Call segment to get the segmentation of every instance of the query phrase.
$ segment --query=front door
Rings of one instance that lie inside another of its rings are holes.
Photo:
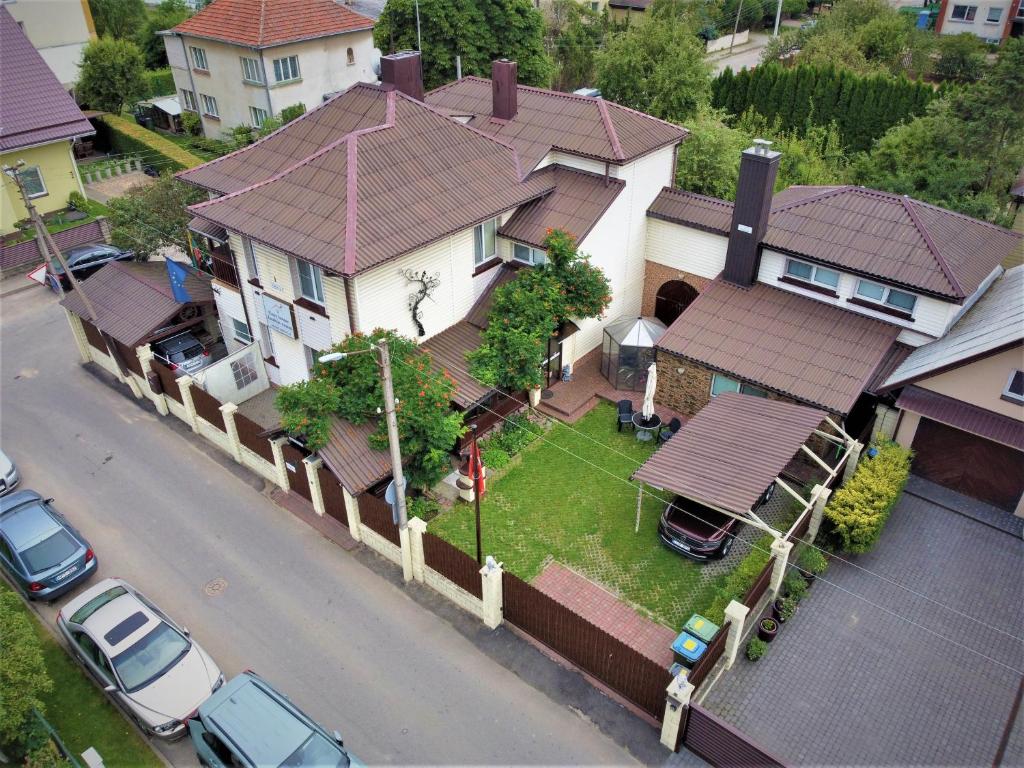
[[[547,344],[547,354],[544,365],[546,380],[546,387],[550,387],[553,381],[558,381],[561,375],[562,359],[562,340],[558,338],[549,336]]]

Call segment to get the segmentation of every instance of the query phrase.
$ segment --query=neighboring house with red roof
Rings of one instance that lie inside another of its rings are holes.
[[[279,116],[283,109],[302,102],[309,111],[319,106],[328,95],[345,89],[358,82],[372,82],[377,79],[373,69],[374,49],[372,37],[373,20],[334,0],[216,0],[171,30],[162,33],[181,108],[201,115],[204,135],[217,138],[242,124],[259,128],[268,117]]]
[[[5,6],[0,6],[0,50],[2,54],[2,86],[0,90],[0,165],[12,165],[24,160],[21,177],[37,209],[43,214],[66,208],[71,192],[85,193],[72,152],[73,139],[95,133],[93,128]],[[21,194],[12,179],[2,173],[0,180],[3,192],[0,196],[0,234],[15,231],[15,223],[28,216]]]

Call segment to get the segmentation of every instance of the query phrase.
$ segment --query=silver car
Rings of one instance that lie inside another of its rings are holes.
[[[215,662],[189,635],[188,630],[180,627],[127,583],[119,579],[105,579],[69,602],[58,614],[57,625],[72,653],[112,699],[148,734],[170,741],[185,735],[187,721],[204,701],[223,684],[224,678]]]
[[[14,489],[20,483],[20,476],[18,471],[12,460],[2,451],[0,451],[0,497]]]

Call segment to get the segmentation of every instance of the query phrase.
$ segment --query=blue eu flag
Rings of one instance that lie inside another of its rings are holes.
[[[165,262],[174,299],[179,303],[187,303],[192,301],[192,298],[185,287],[185,281],[188,276],[188,272],[184,266],[177,262],[168,259]]]

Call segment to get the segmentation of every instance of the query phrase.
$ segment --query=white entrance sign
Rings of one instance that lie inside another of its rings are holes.
[[[290,305],[264,293],[262,297],[267,326],[292,339],[297,338]]]

